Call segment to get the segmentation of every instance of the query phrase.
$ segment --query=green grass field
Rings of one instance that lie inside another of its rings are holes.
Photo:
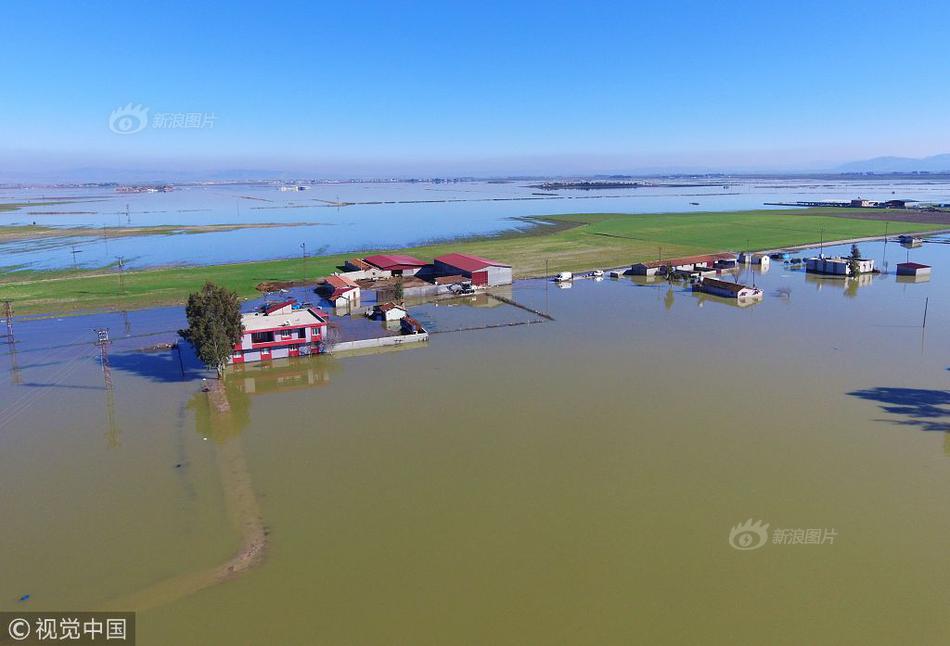
[[[570,214],[543,218],[542,223],[526,232],[396,250],[427,260],[450,251],[464,251],[510,263],[519,277],[543,274],[546,264],[550,272],[620,266],[643,260],[666,257],[731,250],[768,249],[811,243],[883,235],[884,221],[840,217],[833,209],[781,211],[771,210],[717,213],[631,215],[627,214]],[[256,286],[263,281],[311,281],[334,271],[350,254],[308,258],[305,264],[302,258],[211,266],[163,268],[124,272],[121,282],[114,267],[89,271],[13,271],[0,275],[0,299],[13,299],[18,314],[46,314],[108,309],[130,309],[181,303],[207,280],[227,286],[243,297],[257,296]],[[888,233],[919,232],[947,228],[943,225],[888,221]]]
[[[70,204],[77,203],[73,200],[45,201],[39,200],[41,201],[13,203],[0,203],[0,212],[16,211],[23,208],[32,207],[45,207],[49,206]]]

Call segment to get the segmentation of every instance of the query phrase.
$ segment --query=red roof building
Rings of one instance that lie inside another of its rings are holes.
[[[426,263],[412,256],[396,254],[378,254],[363,258],[364,261],[383,270],[395,272],[410,272],[414,273],[426,265]]]
[[[325,278],[325,283],[330,290],[328,300],[335,300],[350,291],[359,289],[358,284],[352,280],[343,276],[335,275],[331,275]]]
[[[436,272],[442,275],[460,275],[470,279],[475,286],[488,286],[508,284],[512,283],[512,270],[510,265],[471,254],[459,253],[451,253],[437,257],[434,261]]]
[[[503,267],[510,268],[511,265],[495,261],[482,257],[470,254],[460,253],[451,253],[437,257],[434,261],[454,267],[468,273],[479,271],[491,267]]]
[[[313,308],[292,309],[291,305],[294,301],[288,301],[279,308],[241,314],[242,332],[241,340],[234,345],[230,363],[238,364],[248,362],[294,357],[322,352],[327,326],[327,316],[320,310]]]
[[[289,311],[296,302],[296,299],[288,299],[288,300],[272,303],[267,303],[263,306],[263,310],[266,315],[277,313],[286,308]]]

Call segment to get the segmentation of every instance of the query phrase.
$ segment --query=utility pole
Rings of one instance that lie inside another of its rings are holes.
[[[8,349],[8,353],[10,357],[11,369],[11,383],[14,385],[18,385],[22,383],[22,379],[20,373],[20,369],[18,363],[16,344],[15,340],[13,336],[8,336],[7,339]]]
[[[888,238],[888,222],[886,219],[884,222],[884,240],[883,253],[882,264],[886,274],[888,267],[886,257],[886,253]]]
[[[123,256],[118,256],[117,259],[118,263],[119,279],[119,289],[120,293],[124,294],[124,282],[123,269],[124,265],[123,263],[124,259]]]
[[[71,245],[71,250],[73,261],[74,269],[78,268],[76,257],[77,254],[82,252],[81,250],[77,250],[75,245]]]
[[[306,280],[306,261],[307,257],[306,250],[306,243],[301,241],[300,246],[302,250],[303,270],[303,276]]]
[[[108,356],[108,347],[111,342],[109,335],[109,328],[93,328],[96,335],[96,344],[99,348],[100,352],[100,360],[103,371],[104,379],[107,389],[112,389],[112,384],[111,371]]]
[[[96,344],[99,348],[101,365],[106,393],[107,416],[109,428],[106,433],[107,443],[108,448],[114,448],[118,446],[118,431],[116,423],[114,390],[108,353],[108,347],[111,343],[109,332],[109,328],[95,328]]]
[[[13,319],[14,313],[13,302],[10,300],[4,300],[4,317],[6,322],[7,336],[12,339],[13,337]]]
[[[130,212],[129,208],[129,204],[127,202],[126,207],[127,224],[131,224]]]
[[[11,380],[12,384],[17,385],[22,382],[17,358],[16,343],[13,331],[13,305],[11,300],[4,300],[4,314],[7,332],[6,337],[8,346],[8,350],[11,360]]]
[[[549,259],[545,257],[545,278],[544,276],[545,284],[545,311],[550,315],[549,292],[550,277],[549,266]]]

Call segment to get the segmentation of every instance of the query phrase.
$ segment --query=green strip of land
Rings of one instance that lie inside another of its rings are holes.
[[[291,223],[254,223],[232,224],[180,225],[129,226],[94,227],[90,226],[67,226],[21,225],[0,226],[0,242],[24,242],[34,240],[58,238],[94,237],[111,238],[162,235],[182,235],[233,231],[245,229],[311,226],[319,225],[319,222],[293,222]]]
[[[38,200],[38,201],[15,203],[0,203],[0,213],[11,211],[15,211],[22,208],[31,207],[44,207],[54,205],[59,205],[72,204],[76,202],[75,200],[63,201],[64,200],[54,201],[48,201]]]
[[[621,266],[648,259],[743,249],[771,249],[804,244],[884,235],[885,220],[861,218],[861,209],[806,209],[680,214],[572,214],[534,219],[536,224],[521,232],[393,250],[427,260],[450,251],[468,252],[511,263],[517,277],[539,275],[546,271],[579,271],[601,267]],[[0,275],[0,300],[13,299],[18,314],[46,314],[108,309],[130,309],[181,303],[208,279],[229,287],[245,298],[257,295],[256,286],[263,282],[307,282],[332,272],[351,254],[209,266],[172,267],[123,272],[121,280],[115,268],[90,271],[13,271]],[[888,221],[886,230],[891,234],[930,231],[949,228],[944,222]]]

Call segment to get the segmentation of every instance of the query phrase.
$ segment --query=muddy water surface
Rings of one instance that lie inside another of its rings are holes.
[[[354,357],[326,357],[234,372],[228,379],[229,414],[223,415],[208,401],[190,357],[134,350],[171,335],[136,336],[179,327],[178,312],[159,310],[129,315],[129,336],[111,345],[111,398],[94,345],[90,328],[109,324],[114,337],[126,336],[122,315],[21,323],[0,394],[0,609],[85,609],[135,603],[142,644],[757,643],[944,643],[950,628],[950,504],[950,246],[932,243],[910,255],[936,266],[932,281],[911,285],[886,274],[851,283],[809,277],[776,264],[754,279],[767,292],[764,302],[744,309],[664,283],[631,280],[579,281],[568,290],[533,281],[516,285],[511,294],[520,302],[552,312],[555,322],[433,335],[426,347]],[[192,574],[211,572],[241,551],[245,505],[232,494],[248,485],[268,537],[263,560],[237,576],[196,585]],[[478,302],[418,306],[414,312],[434,330],[532,319],[522,310]],[[770,524],[768,540],[759,550],[739,551],[729,545],[730,528],[749,518]],[[821,529],[825,544],[773,544],[775,529]],[[246,481],[227,478],[237,450]],[[886,252],[891,267],[908,252],[891,243]],[[883,246],[868,243],[864,254],[883,260]],[[929,295],[928,327],[920,326]]]

